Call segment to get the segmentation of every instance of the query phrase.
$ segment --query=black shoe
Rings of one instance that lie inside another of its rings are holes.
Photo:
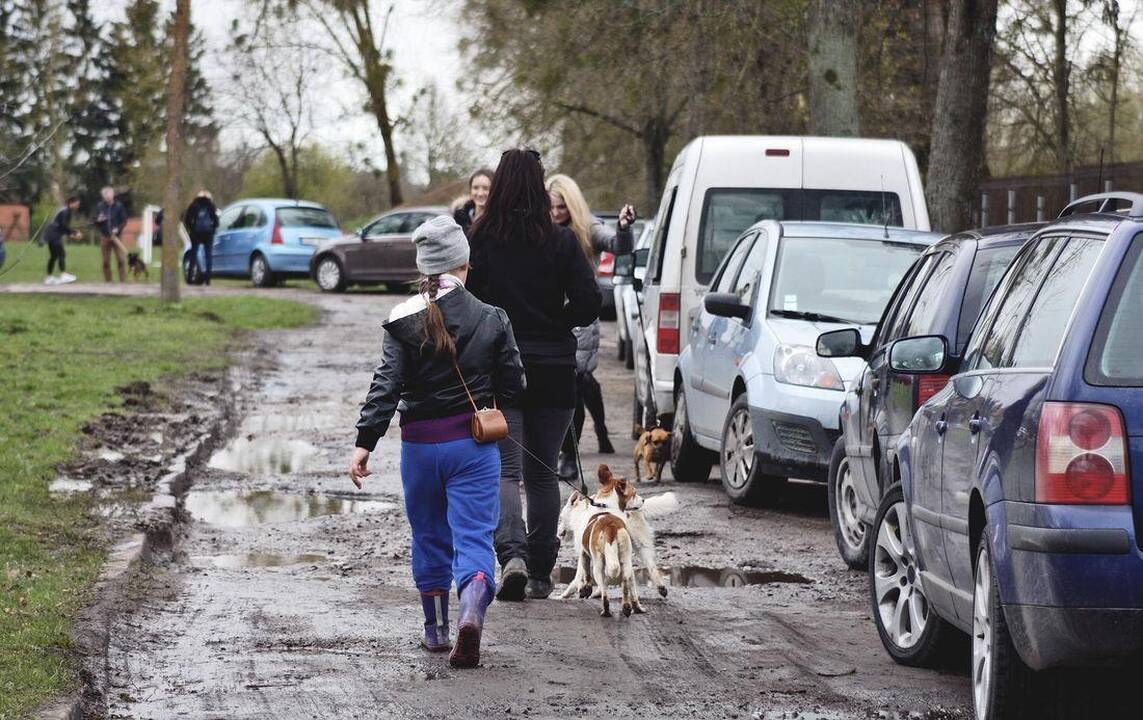
[[[599,453],[604,454],[614,454],[616,451],[609,438],[609,434],[605,431],[599,435]]]
[[[578,472],[574,457],[569,453],[561,453],[557,468],[559,476],[566,479],[574,479],[578,477]]]
[[[504,566],[501,572],[501,578],[496,598],[500,602],[518,602],[525,600],[525,587],[528,581],[526,566],[523,560],[519,558],[512,558]]]
[[[553,590],[553,584],[549,579],[531,577],[527,580],[526,595],[529,599],[547,599],[551,594]]]

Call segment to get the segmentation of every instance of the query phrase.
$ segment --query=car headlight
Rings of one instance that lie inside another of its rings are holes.
[[[844,390],[844,383],[835,365],[830,359],[819,357],[814,349],[808,346],[780,344],[775,350],[773,362],[775,380],[781,383],[834,390]]]

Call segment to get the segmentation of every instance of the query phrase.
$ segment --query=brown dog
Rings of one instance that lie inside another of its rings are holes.
[[[656,483],[660,482],[663,469],[670,458],[670,432],[660,427],[655,427],[645,431],[637,427],[641,435],[634,448],[635,474],[636,481],[642,480],[640,469],[644,470],[646,479],[653,479]]]

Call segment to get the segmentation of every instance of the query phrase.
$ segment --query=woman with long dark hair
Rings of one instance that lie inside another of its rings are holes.
[[[502,572],[497,599],[548,598],[559,545],[556,533],[560,503],[556,466],[560,447],[571,422],[576,402],[575,341],[571,328],[591,324],[599,315],[601,297],[592,267],[571,230],[554,224],[539,154],[535,150],[515,149],[504,152],[494,177],[486,209],[471,229],[472,268],[467,286],[480,300],[504,309],[512,323],[524,365],[527,383],[521,408],[507,412],[511,436],[500,442],[502,469],[500,521],[496,533],[496,549]],[[527,498],[527,524],[522,516],[519,486],[522,480]]]

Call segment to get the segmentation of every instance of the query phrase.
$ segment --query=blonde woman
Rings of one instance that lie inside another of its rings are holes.
[[[595,267],[599,253],[606,251],[615,253],[630,252],[633,245],[631,227],[635,214],[631,205],[625,205],[620,212],[617,230],[611,228],[593,215],[577,183],[566,175],[559,174],[551,177],[547,184],[552,210],[553,221],[572,230],[587,258]],[[576,443],[582,435],[586,409],[591,414],[601,454],[615,453],[605,423],[605,413],[601,388],[593,373],[598,364],[600,329],[598,319],[590,326],[573,329],[577,342],[577,399],[572,428],[565,439],[560,459],[559,471],[562,476],[575,477],[578,473],[574,455]]]

